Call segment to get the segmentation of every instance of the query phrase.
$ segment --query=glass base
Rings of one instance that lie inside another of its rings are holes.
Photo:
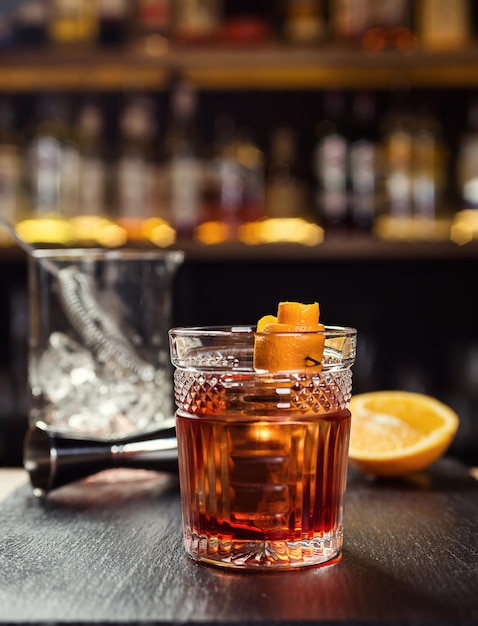
[[[342,556],[343,535],[341,531],[332,534],[299,541],[277,541],[225,540],[215,536],[204,537],[190,532],[185,534],[185,547],[188,554],[194,559],[213,565],[227,568],[265,570],[290,569],[330,564],[337,562]]]

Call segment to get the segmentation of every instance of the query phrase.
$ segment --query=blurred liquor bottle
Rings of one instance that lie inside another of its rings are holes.
[[[51,42],[61,45],[79,45],[90,46],[97,42],[98,34],[98,8],[96,0],[52,0],[49,27],[49,37]]]
[[[250,128],[244,127],[238,130],[236,157],[240,167],[243,191],[243,205],[241,215],[241,221],[242,223],[258,220],[264,216],[265,204],[265,164],[264,154],[261,148],[255,139],[253,132]]]
[[[465,130],[459,141],[457,160],[457,175],[458,191],[460,204],[459,208],[478,209],[478,97],[472,96],[469,100],[467,110],[467,117]]]
[[[180,238],[192,238],[200,219],[200,204],[201,188],[203,180],[203,165],[199,152],[197,110],[198,105],[196,92],[191,84],[185,80],[179,79],[172,86],[169,111],[165,134],[164,153],[166,164],[167,187],[166,202],[169,209],[170,220]]]
[[[349,144],[348,139],[348,129],[345,122],[346,110],[344,93],[337,91],[329,91],[324,94],[323,116],[316,128],[317,140],[313,157],[313,169],[315,181],[315,206],[319,221],[327,234],[343,234],[348,228],[348,194],[347,183]]]
[[[218,37],[222,19],[222,0],[174,0],[174,18],[173,37],[178,43],[187,44],[202,44],[214,41]]]
[[[170,38],[173,18],[173,0],[136,0],[135,21],[135,38],[140,42],[152,47],[157,44],[161,45],[162,38],[164,43]]]
[[[397,49],[407,51],[415,47],[416,43],[416,37],[414,32],[413,17],[413,2],[410,0],[370,0],[368,20],[369,20],[369,27],[363,36],[362,43],[365,48],[374,50],[391,49]]]
[[[377,125],[375,101],[371,93],[367,92],[359,92],[354,95],[352,114],[352,130],[350,138],[349,161],[350,191],[350,214],[352,229],[363,232],[371,232],[375,221],[377,206],[377,185],[379,177],[378,169],[379,163],[377,141]]]
[[[404,231],[408,228],[413,209],[412,202],[413,133],[412,120],[407,103],[403,101],[402,94],[398,94],[389,113],[384,118],[382,139],[384,176],[384,215],[391,218],[395,227]]]
[[[15,33],[13,16],[12,11],[10,6],[4,6],[0,2],[0,51],[4,49],[8,49],[15,45]]]
[[[97,101],[88,99],[83,105],[80,110],[77,123],[78,129],[78,139],[80,155],[80,190],[79,215],[93,215],[98,216],[103,214],[105,209],[106,165],[103,149],[104,145],[102,137],[103,129],[103,113]]]
[[[471,42],[471,7],[468,0],[420,0],[416,5],[416,26],[418,39],[422,47],[432,50],[438,50],[461,49]]]
[[[243,180],[241,174],[241,168],[237,158],[237,143],[235,123],[229,115],[218,115],[215,120],[214,129],[214,138],[212,146],[212,153],[207,160],[204,175],[204,183],[202,187],[201,223],[213,222],[220,225],[222,239],[233,239],[242,220],[243,192]]]
[[[154,166],[154,147],[157,130],[155,121],[154,104],[152,98],[142,95],[130,95],[127,100],[122,110],[120,120],[120,138],[119,155],[116,163],[115,182],[117,194],[117,222],[126,232],[130,240],[144,240],[143,223],[151,216],[152,204],[152,191],[155,173]]]
[[[86,245],[100,245],[109,247],[121,245],[127,243],[127,234],[123,228],[114,223],[116,214],[111,205],[113,197],[111,187],[116,181],[112,180],[112,164],[111,159],[106,150],[107,143],[104,136],[104,110],[97,94],[87,95],[80,108],[76,122],[79,153],[79,191],[78,212],[76,216],[71,219],[74,229],[74,239],[77,244]]]
[[[19,140],[15,132],[14,106],[12,98],[3,97],[0,101],[0,210],[2,215],[12,224],[16,223],[20,188],[21,158]],[[6,233],[1,228],[0,237],[0,242],[5,241]]]
[[[445,186],[445,167],[446,153],[441,134],[441,126],[438,118],[434,113],[433,108],[429,100],[424,97],[419,99],[415,107],[413,141],[412,168],[412,187],[413,209],[418,236],[422,238],[434,238],[437,225],[437,219],[442,216],[444,210],[443,197]]]
[[[286,41],[294,45],[315,45],[321,42],[325,39],[327,30],[325,18],[325,2],[322,0],[286,0],[284,8],[283,23],[283,36]]]
[[[38,45],[46,44],[47,38],[47,31],[49,20],[49,5],[48,0],[25,0],[17,5],[14,13],[15,37],[15,43],[21,46]]]
[[[77,126],[77,131],[80,161],[79,165],[80,175],[78,216],[91,216],[98,217],[104,215],[106,207],[106,161],[104,153],[103,130],[103,114],[98,102],[94,99],[88,98],[83,104],[78,115]]]
[[[101,46],[116,46],[124,44],[128,39],[133,13],[131,7],[131,0],[98,0],[98,40]]]
[[[308,209],[307,187],[304,169],[299,160],[297,145],[298,138],[293,128],[289,126],[281,126],[273,130],[271,138],[271,144],[266,172],[265,191],[265,215],[272,218],[288,218],[307,217]]]
[[[329,35],[331,39],[343,45],[361,46],[365,34],[372,24],[372,17],[371,13],[372,9],[371,0],[331,0],[329,10]]]
[[[69,220],[77,214],[79,209],[80,175],[80,157],[77,134],[74,121],[76,105],[76,100],[72,96],[68,97],[60,98],[59,107],[61,107],[59,114],[59,119],[64,121],[64,125],[65,131],[62,143],[62,151],[60,173],[60,194],[59,198],[61,214]]]
[[[70,132],[67,109],[65,99],[55,94],[42,94],[37,97],[33,122],[28,126],[23,165],[23,171],[25,198],[17,226],[17,230],[26,241],[42,243],[68,243],[71,239],[72,229],[63,210],[69,209],[62,201],[62,187],[65,168],[65,145],[69,142]],[[71,161],[67,157],[66,164]]]
[[[221,39],[226,43],[236,45],[254,45],[263,44],[269,41],[272,33],[272,28],[270,22],[270,15],[267,4],[264,0],[224,0],[222,4],[220,34]]]

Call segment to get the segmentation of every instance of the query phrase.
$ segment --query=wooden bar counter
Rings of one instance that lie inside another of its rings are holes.
[[[442,459],[426,472],[406,480],[372,480],[352,472],[349,476],[345,521],[345,545],[342,561],[325,567],[270,573],[244,573],[197,564],[186,556],[182,546],[179,491],[176,477],[147,472],[123,473],[116,482],[109,472],[57,489],[44,500],[35,499],[25,476],[17,483],[13,482],[22,471],[0,470],[0,563],[0,624],[56,625],[63,624],[125,625],[248,624],[260,625],[325,624],[344,625],[478,625],[478,483],[469,469],[451,457]]]

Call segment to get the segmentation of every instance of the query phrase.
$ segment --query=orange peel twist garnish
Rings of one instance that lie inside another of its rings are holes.
[[[288,301],[279,303],[277,316],[267,315],[261,318],[257,324],[254,349],[254,369],[272,372],[289,371],[320,371],[322,367],[322,362],[325,338],[324,332],[324,325],[319,322],[320,308],[318,303],[306,304]]]

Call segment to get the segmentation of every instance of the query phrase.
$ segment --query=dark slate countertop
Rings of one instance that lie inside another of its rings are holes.
[[[478,483],[461,463],[447,457],[422,474],[406,480],[387,481],[371,480],[350,472],[345,515],[345,546],[342,561],[329,566],[282,572],[243,573],[197,564],[186,556],[182,546],[179,491],[176,477],[142,472],[113,483],[109,473],[53,491],[45,501],[34,498],[29,485],[22,485],[0,504],[0,624],[106,624],[252,624],[256,625],[325,624],[450,625],[478,625]]]

